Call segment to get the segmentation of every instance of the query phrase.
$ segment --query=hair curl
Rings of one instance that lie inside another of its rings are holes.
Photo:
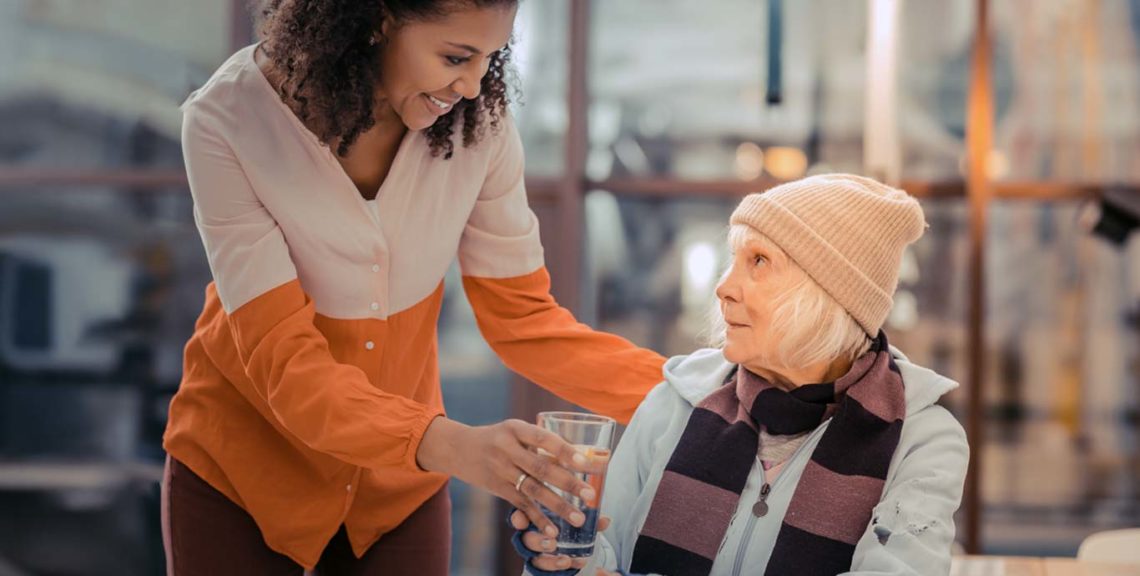
[[[322,142],[329,145],[337,141],[336,153],[343,158],[360,135],[374,126],[374,88],[381,74],[379,61],[382,44],[372,41],[386,19],[395,24],[441,18],[462,6],[482,7],[515,5],[519,0],[252,0],[261,5],[259,32],[264,41],[263,48],[282,76],[278,89],[281,97]],[[469,147],[481,140],[488,126],[497,131],[512,96],[507,77],[511,52],[509,45],[491,55],[487,73],[482,77],[480,95],[474,100],[463,99],[425,131],[433,155],[450,159],[454,151],[453,134],[461,117],[463,145]]]

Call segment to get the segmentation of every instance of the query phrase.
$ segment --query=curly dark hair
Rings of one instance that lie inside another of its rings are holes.
[[[259,32],[264,41],[263,48],[283,77],[278,89],[281,97],[326,146],[339,140],[335,153],[343,157],[361,134],[374,126],[374,87],[381,73],[379,59],[382,44],[372,40],[386,20],[397,24],[412,21],[428,21],[446,16],[459,7],[513,6],[519,0],[252,0],[261,6]],[[508,80],[510,45],[491,55],[488,71],[482,79],[480,96],[473,100],[463,99],[425,131],[428,138],[432,155],[450,159],[454,153],[453,135],[458,118],[462,118],[463,146],[470,147],[485,135],[487,119],[492,130],[498,130],[511,96]]]

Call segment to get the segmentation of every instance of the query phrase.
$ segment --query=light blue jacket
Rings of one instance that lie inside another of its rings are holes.
[[[900,441],[890,466],[884,492],[873,514],[874,519],[857,545],[850,574],[935,576],[948,574],[955,531],[954,514],[959,507],[967,466],[969,450],[963,428],[949,412],[934,402],[957,387],[957,383],[912,363],[892,347],[905,384],[907,411]],[[665,467],[695,405],[721,385],[732,366],[718,350],[708,349],[670,359],[665,366],[665,381],[652,390],[637,411],[611,460],[603,494],[602,513],[612,518],[612,525],[600,536],[591,563],[580,574],[593,576],[595,567],[630,569],[635,542],[646,517]],[[760,519],[749,513],[766,479],[759,462],[754,463],[735,514],[712,567],[711,576],[760,575],[764,572],[791,497],[808,460],[829,422],[819,426],[785,465],[771,487],[767,501],[771,511]]]

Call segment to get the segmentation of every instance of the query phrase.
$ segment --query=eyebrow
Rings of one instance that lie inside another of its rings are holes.
[[[446,42],[450,45],[470,52],[474,55],[479,55],[483,53],[473,46],[451,42]]]

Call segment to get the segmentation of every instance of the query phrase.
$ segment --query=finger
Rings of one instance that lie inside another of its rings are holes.
[[[537,569],[548,571],[558,571],[568,569],[573,565],[570,557],[563,555],[542,554],[531,561]]]
[[[523,545],[531,551],[553,553],[557,547],[555,538],[544,535],[536,532],[526,532],[522,537]]]
[[[528,519],[528,524],[533,524],[542,532],[548,536],[553,537],[558,536],[559,530],[539,507],[534,500],[516,490],[513,484],[496,491],[499,496],[508,501]],[[534,481],[529,478],[528,482]]]
[[[601,516],[598,521],[597,528],[598,531],[605,531],[611,523],[611,519],[607,516]]]
[[[590,460],[570,444],[557,435],[553,433],[533,425],[519,421],[514,425],[514,430],[519,441],[524,445],[535,450],[541,449],[551,455],[559,462],[575,471],[586,473],[591,472],[589,468]]]
[[[575,494],[588,503],[592,503],[597,496],[594,488],[587,483],[579,479],[550,456],[536,454],[520,447],[517,451],[511,451],[510,456],[521,469],[531,477],[538,480],[540,484],[544,483],[564,491],[570,494]]]
[[[516,510],[511,514],[510,521],[513,528],[520,531],[528,528],[530,524],[529,520],[521,510]]]
[[[532,562],[537,569],[548,571],[557,571],[572,568],[580,570],[585,567],[588,562],[589,558],[585,557],[572,558],[564,555],[559,555],[544,554],[533,559]]]
[[[527,477],[521,486],[522,493],[531,500],[540,504],[558,516],[566,520],[576,527],[581,527],[585,521],[585,517],[582,512],[565,499],[555,493],[534,477]]]

